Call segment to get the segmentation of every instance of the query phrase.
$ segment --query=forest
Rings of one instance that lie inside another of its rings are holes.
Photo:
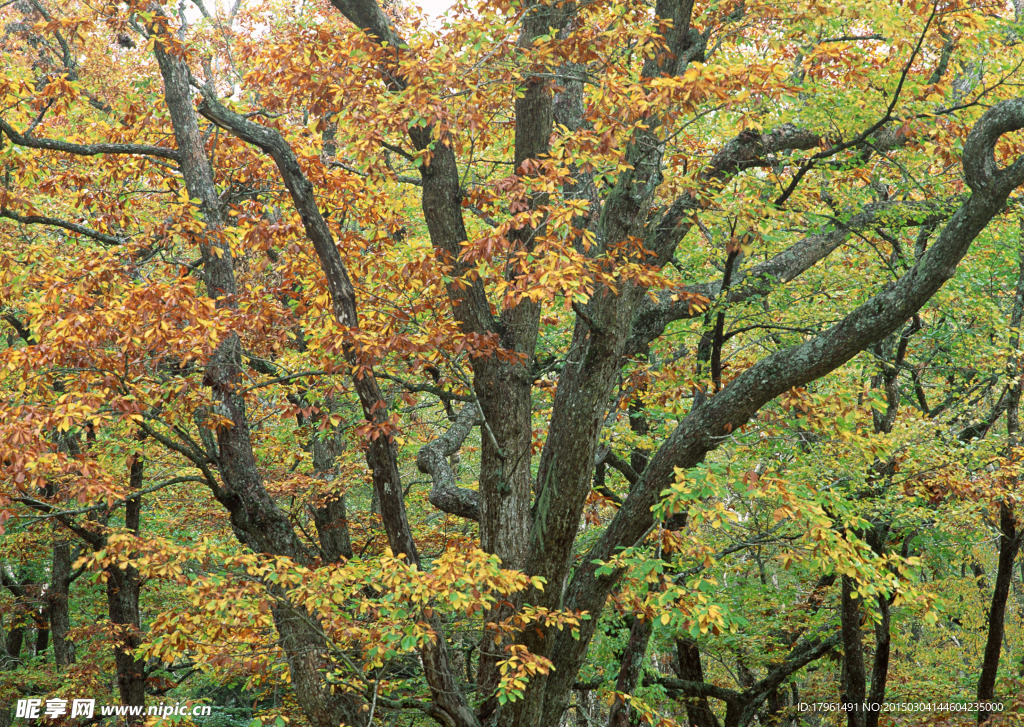
[[[210,727],[760,727],[1024,725],[1024,441],[1020,395],[1024,350],[1024,0],[459,0],[445,12],[389,0],[0,0],[0,727],[43,724]]]

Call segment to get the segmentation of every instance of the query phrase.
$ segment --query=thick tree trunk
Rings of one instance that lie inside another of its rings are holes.
[[[336,727],[340,724],[357,727],[365,724],[367,713],[361,711],[362,700],[342,691],[333,691],[329,685],[324,685],[324,673],[331,668],[331,663],[325,654],[322,632],[310,620],[308,614],[298,611],[287,600],[286,594],[272,585],[268,590],[277,603],[272,609],[275,626],[280,636],[280,645],[286,656],[296,699],[307,721],[314,727]]]
[[[342,560],[352,560],[353,552],[349,532],[345,496],[341,495],[313,509],[314,522],[323,555],[328,562],[338,562]]]
[[[8,562],[0,560],[0,584],[9,591],[14,598],[13,608],[6,615],[11,619],[9,623],[10,627],[6,634],[3,633],[4,621],[0,618],[0,670],[9,670],[17,668],[21,663],[22,655],[27,629],[25,625],[30,609],[27,603],[29,596],[27,586],[15,572]]]
[[[474,363],[474,386],[484,418],[480,478],[480,527],[481,549],[499,556],[506,568],[522,569],[526,565],[533,517],[531,509],[534,484],[532,465],[532,372],[540,320],[541,305],[527,298],[502,311],[496,325],[503,347],[521,356],[518,362],[505,362],[489,356]],[[539,76],[528,80],[521,96],[515,99],[516,118],[513,166],[517,173],[524,174],[522,163],[538,159],[548,152],[553,125],[552,90],[547,80]],[[538,35],[561,28],[567,17],[565,10],[541,3],[532,3],[523,21],[518,44],[527,49]],[[485,628],[481,638],[477,685],[479,694],[491,694],[500,679],[497,664],[504,654],[492,643],[491,630]],[[510,238],[515,250],[532,250],[536,238],[544,233],[545,221],[535,225],[525,225],[512,231]],[[443,240],[433,234],[441,229],[433,228],[430,239],[441,253],[466,239],[464,229],[458,240]],[[490,624],[510,616],[512,604],[492,608],[485,618]],[[548,194],[535,194],[527,201],[531,210],[547,204]],[[444,185],[445,181],[431,174],[424,176],[424,203],[427,199],[427,184]],[[461,215],[456,199],[454,204],[452,215]],[[496,705],[486,704],[481,713],[488,713]],[[468,319],[463,322],[465,331],[473,330]],[[457,179],[453,167],[447,183]]]
[[[524,566],[529,532],[532,517],[530,509],[533,486],[531,463],[532,433],[532,383],[528,368],[494,361],[486,366],[480,365],[473,382],[485,420],[481,426],[481,460],[479,486],[481,549],[501,557],[503,567],[520,569]],[[477,676],[478,694],[492,694],[500,677],[497,665],[504,656],[504,648],[494,644],[492,630],[485,628],[481,635]],[[506,602],[493,608],[485,616],[486,623],[493,623],[509,617],[513,606]],[[524,352],[532,362],[532,342]],[[484,714],[497,706],[496,702],[483,708]]]

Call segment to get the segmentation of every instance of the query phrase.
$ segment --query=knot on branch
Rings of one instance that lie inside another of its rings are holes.
[[[974,193],[1005,197],[1015,188],[1024,182],[1024,157],[1019,158],[1007,167],[1000,168],[995,158],[995,146],[1002,135],[1024,128],[1024,98],[1018,98],[998,104],[985,113],[975,125],[964,143],[962,160],[966,182]]]

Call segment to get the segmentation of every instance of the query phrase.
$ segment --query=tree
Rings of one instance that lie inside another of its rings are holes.
[[[107,573],[121,700],[140,705],[160,659],[189,674],[185,652],[218,667],[226,657],[204,643],[228,639],[207,616],[190,625],[167,614],[143,624],[137,590],[147,577],[210,598],[212,617],[236,625],[238,643],[277,642],[301,713],[311,725],[371,724],[379,710],[414,709],[445,726],[560,724],[585,679],[580,674],[609,631],[628,629],[612,691],[630,698],[610,708],[610,725],[655,718],[639,693],[648,685],[688,699],[691,723],[715,723],[709,698],[724,703],[726,725],[779,715],[793,674],[843,644],[843,693],[852,701],[885,697],[891,608],[905,600],[931,614],[929,597],[911,575],[913,536],[891,511],[863,516],[894,491],[900,449],[885,443],[901,413],[901,378],[912,377],[924,420],[936,417],[907,351],[934,301],[979,237],[1008,233],[1005,219],[1024,174],[1016,132],[1024,127],[1024,100],[1013,96],[1021,53],[1005,7],[952,1],[826,8],[815,3],[498,3],[457,13],[437,31],[408,12],[387,14],[374,0],[333,0],[332,5],[169,9],[155,3],[48,6],[32,0],[6,5],[3,151],[4,314],[7,324],[3,518],[45,516],[87,544],[78,563]],[[738,690],[706,682],[697,638],[743,625],[708,598],[698,563],[783,543],[795,526],[812,540],[811,597],[839,583],[842,623],[787,624],[773,641],[787,645],[783,661],[739,668]],[[827,427],[846,427],[857,445],[836,461],[859,466],[859,481],[800,495],[766,443],[780,406],[795,407],[808,468]],[[208,509],[244,550],[139,529],[143,498],[186,485],[209,491]],[[769,513],[785,532],[749,522],[749,540],[708,551],[723,523],[740,521],[731,488],[740,483],[776,501]],[[408,491],[412,464],[429,477],[429,506],[475,526],[454,543]],[[352,546],[352,519],[377,512],[389,552],[369,536],[361,556]],[[643,672],[649,648],[672,634],[676,677]],[[872,679],[861,655],[864,594],[878,617]],[[386,663],[413,652],[423,677],[389,678]],[[998,501],[1006,542],[1019,544],[1010,494]],[[360,451],[374,495],[367,507],[349,508],[361,482]],[[868,353],[881,367],[865,389],[852,372]],[[457,654],[456,629],[473,618],[472,646]],[[1013,383],[997,417],[1018,407]],[[236,608],[215,596],[218,587],[241,597]]]

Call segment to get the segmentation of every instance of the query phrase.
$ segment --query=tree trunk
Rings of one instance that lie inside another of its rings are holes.
[[[353,553],[347,521],[347,513],[345,497],[341,495],[313,509],[313,515],[322,552],[325,560],[329,562],[338,562],[342,560],[352,560]]]
[[[638,686],[646,653],[654,625],[650,619],[635,618],[631,627],[629,639],[621,658],[621,662],[615,690],[622,695],[631,695]],[[639,717],[624,698],[616,698],[611,708],[608,721],[608,727],[628,727],[639,723]]]
[[[979,702],[989,702],[993,700],[1004,630],[1005,608],[1012,579],[1014,563],[1024,535],[1018,531],[1014,513],[1009,504],[1004,500],[999,502],[999,554],[997,570],[988,619],[988,633],[977,693]],[[1020,348],[1020,328],[1024,315],[1024,247],[1018,249],[1019,274],[1011,311],[1009,343],[1011,351],[1007,366],[1009,378],[1007,412],[1007,457],[1012,463],[1017,461],[1016,449],[1019,445],[1021,387],[1017,378],[1021,371]],[[978,719],[980,724],[992,715],[988,710],[979,710]]]
[[[1021,538],[1017,531],[1013,513],[1005,502],[1000,502],[1000,513],[999,557],[996,578],[988,618],[988,631],[977,695],[978,702],[990,702],[994,700],[994,692],[1004,631],[1005,608],[1013,575],[1014,561],[1020,547]],[[992,713],[986,710],[979,710],[978,719],[980,724],[990,717]]]
[[[353,554],[347,517],[346,497],[342,494],[327,500],[321,505],[311,508],[323,557],[327,562],[335,562],[352,559]],[[342,453],[343,447],[337,433],[332,431],[325,440],[314,434],[311,443],[314,470],[326,483],[334,479],[333,471],[337,457]]]
[[[478,366],[474,382],[484,419],[481,429],[481,462],[479,486],[481,548],[500,557],[504,568],[522,569],[526,558],[526,548],[532,516],[530,509],[534,478],[531,469],[532,423],[531,383],[528,368],[495,362]],[[485,628],[481,636],[477,674],[477,688],[480,695],[492,694],[500,677],[497,664],[504,656],[504,648],[494,644],[492,630]],[[495,623],[511,615],[512,606],[506,598],[489,611],[485,616],[485,623]],[[486,706],[482,712],[488,712],[497,706],[496,702]],[[532,344],[528,353],[532,361]]]
[[[884,594],[880,594],[877,599],[880,621],[875,624],[875,651],[872,669],[871,686],[868,700],[869,704],[882,704],[885,700],[885,695],[890,658],[890,599]],[[878,727],[880,711],[867,711],[865,717],[865,727]]]
[[[58,540],[53,544],[51,579],[47,593],[47,608],[52,635],[55,664],[60,668],[66,667],[75,662],[75,645],[68,637],[70,626],[69,596],[71,572],[71,558],[70,545],[67,540]]]
[[[13,667],[21,663],[21,655],[23,648],[25,627],[19,625],[11,628],[8,632],[6,638],[6,647],[8,664]]]
[[[364,726],[367,714],[360,710],[362,699],[342,691],[334,691],[324,681],[324,674],[332,665],[325,655],[322,632],[306,613],[302,613],[288,602],[286,594],[279,588],[272,586],[267,589],[277,603],[272,609],[275,626],[280,637],[281,648],[285,652],[295,696],[304,716],[312,727],[337,727],[339,723],[354,727]]]
[[[866,727],[865,713],[861,710],[861,706],[866,700],[866,678],[861,631],[861,598],[852,598],[852,593],[855,589],[855,582],[850,576],[842,576],[841,610],[843,651],[842,690],[842,703],[848,705],[847,718],[847,727]]]
[[[134,653],[141,643],[141,623],[139,607],[139,598],[141,582],[139,572],[132,564],[125,567],[114,565],[106,569],[107,579],[107,597],[109,618],[115,629],[114,649],[117,684],[121,703],[125,705],[144,706],[146,693],[145,660],[135,658]],[[125,507],[126,527],[137,535],[140,527],[141,496],[127,500]],[[141,455],[136,455],[130,470],[130,490],[136,492],[142,488],[144,465]],[[143,722],[143,716],[128,716],[130,725]]]
[[[677,673],[680,679],[700,683],[704,682],[704,676],[700,652],[697,643],[688,637],[676,640],[677,662]],[[691,727],[719,727],[718,721],[710,707],[706,696],[687,698],[686,709]]]
[[[39,656],[44,654],[49,644],[49,629],[46,627],[41,625],[36,628],[36,636],[33,651],[33,656]]]

